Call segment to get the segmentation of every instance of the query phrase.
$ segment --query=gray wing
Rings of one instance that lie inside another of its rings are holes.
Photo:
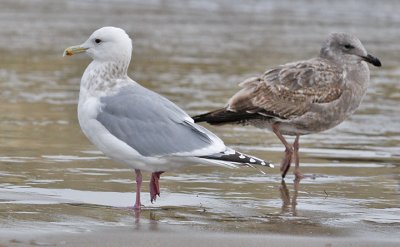
[[[228,104],[228,110],[239,113],[257,114],[285,119],[300,116],[307,112],[313,103],[325,103],[333,101],[340,97],[344,80],[342,69],[321,59],[311,59],[313,60],[304,61],[283,65],[267,71],[262,77],[256,77],[248,79],[240,84],[243,88],[231,98]]]
[[[129,145],[144,156],[159,156],[191,152],[200,149],[210,147],[214,144],[216,140],[221,142],[219,138],[207,130],[198,125],[192,123],[190,118],[186,113],[173,103],[165,98],[139,85],[133,85],[122,88],[116,95],[101,98],[101,110],[96,119],[112,134]],[[216,153],[222,150],[215,150]]]

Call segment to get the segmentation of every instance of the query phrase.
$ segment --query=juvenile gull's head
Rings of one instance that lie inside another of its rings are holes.
[[[320,53],[320,57],[322,57],[340,64],[357,63],[361,61],[365,61],[379,67],[382,63],[377,58],[367,53],[366,49],[365,49],[360,40],[356,37],[352,35],[344,33],[331,33],[323,44]]]

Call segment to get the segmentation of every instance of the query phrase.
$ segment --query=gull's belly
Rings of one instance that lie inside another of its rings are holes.
[[[279,123],[280,132],[285,135],[303,135],[321,132],[332,128],[338,125],[348,118],[358,107],[361,102],[362,97],[352,97],[347,92],[343,94],[344,97],[338,99],[337,101],[324,104],[314,104],[308,112],[301,116],[286,120],[282,119],[256,120],[252,120],[250,124],[257,127],[272,130],[272,124]]]
[[[326,115],[322,114],[317,115],[310,113],[302,117],[289,120],[278,120],[278,121],[271,119],[270,121],[262,120],[253,120],[250,124],[256,127],[266,129],[272,131],[272,125],[275,123],[279,123],[279,129],[282,134],[295,136],[296,135],[305,135],[319,132],[327,130],[332,128],[336,126],[345,120],[345,117],[333,117],[329,114]]]
[[[295,135],[299,134],[302,135],[320,132],[333,128],[341,123],[354,113],[360,104],[362,99],[363,93],[359,96],[355,97],[351,91],[347,91],[342,94],[342,97],[335,101],[323,104],[314,104],[311,108],[309,112],[300,117],[296,118],[283,122],[282,121],[281,127],[282,133],[289,135]]]
[[[335,117],[331,114],[314,114],[310,113],[298,119],[294,119],[286,122],[282,122],[280,129],[283,134],[288,135],[303,135],[321,132],[332,128],[338,125],[344,121],[346,117],[344,116],[339,116]]]

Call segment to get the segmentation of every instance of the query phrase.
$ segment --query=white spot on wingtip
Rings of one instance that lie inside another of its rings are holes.
[[[224,151],[225,156],[226,155],[230,155],[235,154],[235,151],[231,149],[226,149],[228,150]]]

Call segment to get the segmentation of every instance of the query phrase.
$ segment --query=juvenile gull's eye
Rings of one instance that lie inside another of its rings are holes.
[[[344,48],[351,50],[349,49],[353,49],[355,47],[349,44],[347,44],[343,46],[346,47]]]
[[[101,39],[95,39],[95,43],[99,44],[100,42],[101,44]]]

